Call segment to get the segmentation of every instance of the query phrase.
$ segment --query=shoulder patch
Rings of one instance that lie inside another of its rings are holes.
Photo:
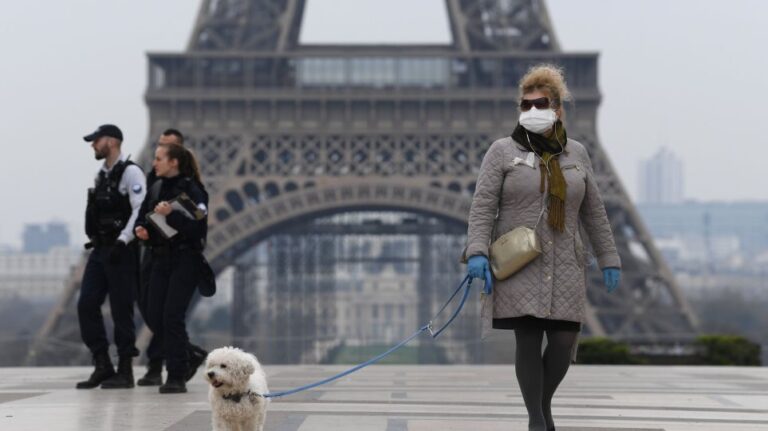
[[[141,184],[134,184],[132,187],[132,189],[133,193],[138,194],[142,192],[143,188]]]
[[[207,214],[207,208],[205,204],[203,203],[199,203],[198,205],[197,203],[197,208],[201,210],[206,216]]]

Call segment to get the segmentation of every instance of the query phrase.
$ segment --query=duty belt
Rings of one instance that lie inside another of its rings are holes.
[[[110,246],[114,245],[117,240],[118,236],[93,236],[88,243],[84,244],[84,248],[87,250],[92,248],[106,246]]]
[[[174,244],[150,245],[149,247],[150,251],[154,254],[161,255],[165,255],[169,254],[174,251],[187,250],[192,250],[195,248],[188,244],[180,243],[182,244]]]

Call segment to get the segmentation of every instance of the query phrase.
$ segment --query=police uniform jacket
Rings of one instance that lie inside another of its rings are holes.
[[[180,175],[172,178],[158,178],[149,186],[149,190],[140,210],[136,225],[143,227],[148,230],[150,238],[149,242],[151,247],[159,247],[168,246],[176,248],[190,248],[201,251],[204,247],[207,234],[207,217],[208,195],[203,185],[192,178]],[[190,219],[178,211],[173,211],[166,216],[166,223],[179,232],[170,239],[165,239],[161,233],[147,220],[147,214],[152,211],[160,201],[169,201],[179,196],[181,193],[185,193],[206,216],[200,220]],[[159,186],[155,185],[159,182]]]
[[[127,164],[118,183],[117,192],[128,199],[130,206],[130,214],[124,222],[126,222],[115,239],[126,244],[130,243],[134,238],[134,225],[139,216],[140,208],[146,196],[146,182],[144,174],[140,167],[132,163],[128,162],[128,157],[121,153],[116,163],[112,167],[108,167],[105,161],[95,178],[95,187],[99,188],[101,182],[107,181],[118,163],[127,163]],[[89,225],[89,215],[87,209],[86,218],[86,232],[90,235],[97,236],[98,229]],[[89,211],[92,205],[97,206],[89,202]]]

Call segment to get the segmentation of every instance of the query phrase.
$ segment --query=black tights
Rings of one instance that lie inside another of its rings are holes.
[[[555,429],[551,411],[551,400],[558,386],[564,377],[570,364],[573,347],[578,335],[576,331],[546,331],[547,339],[547,346],[542,357],[541,350],[545,330],[523,330],[515,329],[516,344],[516,362],[515,366],[517,378],[529,416],[529,431],[549,431]]]

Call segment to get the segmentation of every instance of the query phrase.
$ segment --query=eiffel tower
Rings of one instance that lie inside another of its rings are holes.
[[[149,138],[139,160],[149,167],[155,138],[167,127],[181,128],[199,159],[211,198],[209,242],[205,253],[216,271],[236,267],[233,331],[266,336],[266,331],[284,328],[282,335],[316,340],[293,347],[295,352],[275,361],[311,362],[319,360],[317,345],[331,346],[338,335],[334,323],[340,298],[333,288],[334,275],[317,270],[341,258],[328,238],[372,233],[416,236],[418,323],[427,318],[464,269],[454,263],[459,252],[479,166],[489,143],[513,130],[517,119],[517,81],[531,66],[545,62],[562,66],[576,102],[567,107],[569,135],[583,143],[590,153],[624,266],[622,288],[609,295],[602,288],[599,270],[590,268],[585,333],[643,344],[660,345],[689,341],[696,333],[697,322],[599,142],[595,122],[601,96],[597,86],[598,54],[562,52],[543,0],[445,0],[453,42],[445,45],[304,45],[298,41],[306,0],[203,0],[186,52],[149,54],[146,99],[150,114]],[[73,304],[80,280],[76,272],[61,299],[30,349],[29,363],[51,363],[48,352],[74,349],[79,340]],[[370,211],[413,214],[389,224],[338,222],[339,214]],[[272,244],[267,254],[284,256],[259,273],[245,256],[264,242]],[[477,335],[477,326],[470,322],[452,331],[457,346]],[[265,277],[270,284],[282,279],[274,294],[247,286]],[[468,362],[484,359],[458,353],[453,361]],[[475,309],[463,321],[477,320]]]

